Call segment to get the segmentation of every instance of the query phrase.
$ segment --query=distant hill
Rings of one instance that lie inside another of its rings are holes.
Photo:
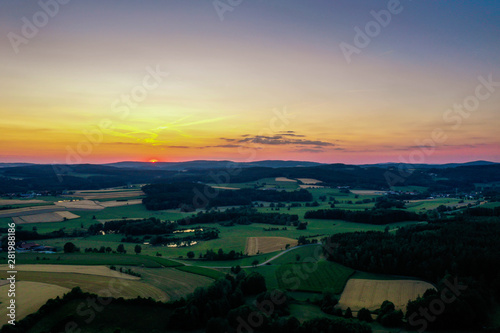
[[[25,166],[35,165],[36,164],[28,163],[0,163],[0,168],[16,167],[20,167]]]
[[[196,161],[178,162],[158,162],[154,163],[148,162],[121,162],[106,164],[104,165],[121,168],[128,168],[148,170],[167,170],[172,171],[195,170],[220,169],[230,167],[238,167],[242,168],[259,167],[277,168],[286,167],[309,167],[323,165],[320,163],[315,162],[293,161],[271,160],[248,162],[236,162],[225,160],[220,161],[200,160],[194,160]]]
[[[481,161],[475,161],[463,163],[457,163],[435,164],[416,164],[394,163],[387,163],[369,164],[365,164],[361,166],[370,167],[395,168],[404,165],[409,165],[414,168],[423,169],[434,169],[432,168],[439,169],[452,168],[464,166],[478,166],[489,165],[500,164],[493,162],[479,160]]]

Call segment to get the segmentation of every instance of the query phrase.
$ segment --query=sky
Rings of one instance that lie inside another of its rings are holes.
[[[500,1],[445,1],[221,0],[115,1],[72,0],[0,1],[0,162],[67,163],[104,163],[120,161],[157,161],[172,162],[202,159],[244,161],[275,159],[357,164],[391,162],[422,163],[441,163],[486,160],[500,162]]]

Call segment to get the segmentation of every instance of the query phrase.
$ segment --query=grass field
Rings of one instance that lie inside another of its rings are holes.
[[[32,313],[38,311],[39,308],[46,303],[48,299],[64,296],[63,295],[70,290],[67,288],[52,284],[24,281],[16,281],[16,320],[20,320]],[[0,326],[3,326],[9,320],[7,316],[7,308],[6,308],[10,301],[8,295],[9,285],[0,286],[0,301],[2,305],[0,308]]]
[[[466,200],[465,199],[463,203],[459,203],[462,199],[450,198],[435,198],[437,199],[416,200],[412,200],[408,203],[406,205],[408,211],[413,211],[417,212],[435,209],[441,205],[449,206],[450,207],[462,205],[467,205],[468,203],[475,204],[476,200]]]
[[[112,270],[108,267],[104,266],[96,266],[74,265],[55,265],[33,264],[31,265],[17,265],[16,267],[19,271],[40,272],[65,273],[72,273],[92,275],[110,277],[133,280],[140,280],[140,278],[130,275],[122,273],[118,271]],[[7,270],[7,265],[1,265],[0,270]]]
[[[280,288],[289,290],[302,291],[321,292],[329,290],[337,294],[342,292],[347,281],[354,272],[354,270],[333,262],[322,261],[315,263],[285,264],[280,266],[276,271],[276,274]]]
[[[133,266],[141,266],[155,268],[166,266],[175,267],[181,264],[166,259],[143,255],[114,254],[92,253],[66,253],[48,254],[26,253],[17,253],[17,264],[46,264],[69,265],[110,265]],[[1,260],[7,260],[6,255],[0,255]]]
[[[94,293],[103,297],[112,297],[135,298],[139,296],[147,298],[151,297],[157,300],[164,301],[168,301],[168,295],[158,288],[146,283],[140,281],[84,274],[73,273],[41,272],[19,271],[16,276],[19,281],[28,281],[52,284],[71,289],[78,286],[84,291]]]
[[[225,274],[221,272],[214,269],[207,268],[195,266],[179,266],[181,267],[176,267],[176,269],[181,271],[190,273],[207,277],[215,280],[221,278],[225,276]]]
[[[382,303],[386,300],[393,302],[396,308],[405,311],[408,301],[416,299],[419,295],[422,296],[427,289],[434,289],[434,286],[424,281],[412,280],[382,280],[360,279],[350,279],[347,283],[339,301],[339,307],[344,310],[349,306],[353,311],[357,311],[363,307],[372,310],[378,309]]]

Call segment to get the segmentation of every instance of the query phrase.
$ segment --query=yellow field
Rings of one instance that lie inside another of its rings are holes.
[[[122,273],[112,270],[105,266],[96,266],[74,265],[56,265],[34,264],[27,264],[23,265],[15,265],[18,271],[42,272],[63,273],[73,273],[93,275],[101,276],[112,277],[131,280],[139,280],[141,278],[130,275]],[[0,265],[0,270],[7,270],[7,265]]]
[[[297,182],[297,180],[291,179],[284,177],[279,177],[275,178],[275,181],[280,182]]]
[[[284,237],[248,237],[245,252],[249,255],[254,255],[258,253],[268,253],[277,251],[284,250],[287,243],[292,247],[297,245],[297,241],[298,240]]]
[[[353,311],[357,311],[362,308],[366,308],[370,310],[375,310],[379,308],[382,303],[386,300],[393,302],[396,308],[405,311],[408,301],[416,299],[419,295],[422,296],[427,289],[434,289],[434,286],[424,281],[412,280],[380,280],[358,279],[350,279],[344,289],[341,295],[338,306],[344,310],[348,307]]]
[[[61,211],[63,212],[44,213],[12,217],[13,221],[17,224],[35,223],[54,222],[60,222],[64,221],[64,218],[68,219],[72,219],[79,218],[79,216],[71,213],[67,211]]]
[[[50,299],[58,296],[62,297],[66,293],[70,291],[70,289],[56,285],[44,283],[25,281],[16,281],[16,320],[20,320],[30,314],[35,312]],[[6,324],[8,319],[7,315],[7,308],[6,308],[10,301],[7,294],[9,289],[9,285],[0,286],[0,300],[1,304],[0,311],[0,325]]]
[[[48,283],[71,289],[78,286],[85,292],[93,293],[103,297],[122,297],[128,299],[140,296],[146,298],[151,297],[159,301],[167,301],[169,298],[165,292],[149,284],[134,280],[119,278],[112,278],[105,276],[82,274],[75,273],[51,272],[18,271],[17,275],[18,281],[30,281],[35,282]]]
[[[27,204],[48,203],[47,201],[31,199],[29,200],[8,199],[7,199],[1,199],[0,202],[0,206],[7,205]]]
[[[308,178],[298,178],[298,180],[302,182],[304,184],[315,184],[323,182],[321,181],[316,179]]]

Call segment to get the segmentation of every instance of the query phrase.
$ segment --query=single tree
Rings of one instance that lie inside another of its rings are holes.
[[[195,257],[195,253],[193,251],[189,251],[187,254],[187,256],[189,259],[193,259]]]
[[[125,249],[123,244],[119,244],[116,251],[119,253],[125,253]]]
[[[78,248],[71,242],[67,242],[64,246],[64,253],[70,253],[77,252],[78,250]]]
[[[136,245],[135,246],[134,250],[136,254],[140,254],[142,250],[142,247],[138,244]]]

